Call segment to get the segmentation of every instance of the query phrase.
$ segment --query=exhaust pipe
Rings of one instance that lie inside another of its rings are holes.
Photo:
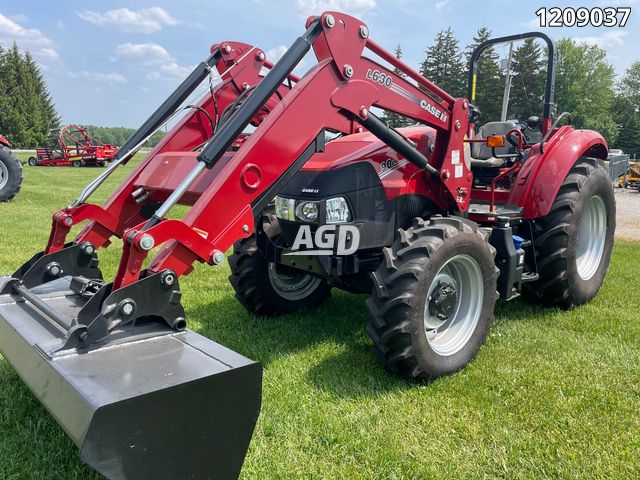
[[[169,289],[161,283],[167,272],[150,276],[137,283],[111,293],[110,286],[82,278],[68,276],[28,289],[19,278],[0,277],[0,352],[79,448],[81,460],[108,478],[114,480],[173,478],[188,479],[235,479],[239,475],[260,410],[262,366],[186,328],[177,279],[173,278]],[[123,297],[137,299],[129,308]]]

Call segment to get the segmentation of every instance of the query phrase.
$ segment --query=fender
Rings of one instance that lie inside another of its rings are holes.
[[[592,130],[576,129],[570,126],[562,126],[545,144],[544,151],[541,155],[539,144],[533,147],[528,158],[519,173],[509,198],[508,204],[522,206],[524,210],[524,217],[530,219],[540,218],[548,214],[555,199],[562,183],[577,160],[583,156],[593,157],[606,160],[608,148],[606,141],[600,134]]]
[[[11,147],[11,145],[7,139],[4,136],[0,135],[0,145],[3,145],[9,148]]]

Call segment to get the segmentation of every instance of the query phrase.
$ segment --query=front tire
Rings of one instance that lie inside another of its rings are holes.
[[[312,309],[324,302],[330,295],[330,288],[325,280],[302,272],[298,274],[288,274],[278,271],[277,266],[267,260],[257,245],[255,235],[235,243],[233,254],[228,258],[232,273],[228,278],[236,293],[236,296],[249,312],[259,315],[268,315],[289,314],[304,309]]]
[[[7,147],[3,145],[0,145],[0,202],[10,202],[17,194],[21,187],[23,179],[23,172],[22,165]]]
[[[497,270],[494,263],[495,251],[488,243],[488,235],[472,222],[456,217],[437,218],[426,221],[418,218],[410,229],[399,231],[399,235],[392,247],[384,249],[384,260],[373,276],[374,289],[367,303],[371,319],[366,329],[374,344],[374,352],[387,369],[404,378],[422,380],[432,379],[458,371],[473,359],[488,334],[496,300]]]
[[[38,166],[38,161],[36,157],[31,156],[28,160],[28,165],[32,167]]]
[[[549,213],[534,223],[533,237],[540,279],[534,283],[525,284],[526,298],[534,302],[566,309],[586,303],[595,297],[603,282],[610,260],[614,241],[616,209],[614,193],[607,172],[599,160],[582,156],[575,164],[563,182]]]

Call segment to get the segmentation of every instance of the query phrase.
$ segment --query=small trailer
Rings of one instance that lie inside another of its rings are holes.
[[[88,134],[85,127],[71,124],[59,129],[50,130],[48,146],[36,148],[36,156],[28,158],[28,165],[33,166],[72,166],[76,167],[89,166],[103,166],[107,163],[112,161],[119,147],[104,143]]]

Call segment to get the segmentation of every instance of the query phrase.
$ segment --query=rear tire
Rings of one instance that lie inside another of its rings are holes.
[[[19,192],[23,181],[23,172],[22,165],[7,147],[3,145],[0,145],[0,202],[7,202],[12,200]]]
[[[488,334],[496,300],[497,270],[494,263],[495,251],[488,243],[488,235],[472,222],[456,217],[438,218],[427,221],[418,218],[410,229],[399,231],[399,235],[392,247],[384,249],[384,260],[373,276],[374,289],[367,305],[371,319],[366,329],[374,344],[374,352],[386,368],[404,378],[422,380],[432,379],[458,371],[473,359]]]
[[[289,275],[279,272],[276,265],[268,261],[258,247],[254,236],[235,242],[233,254],[228,258],[232,273],[228,278],[236,293],[236,296],[249,312],[259,315],[273,315],[293,313],[300,310],[316,308],[330,296],[330,288],[325,280],[302,272],[297,275]]]
[[[37,158],[32,156],[33,157],[29,157],[28,161],[28,165],[32,167],[38,166],[38,162]]]
[[[524,288],[525,298],[534,302],[566,309],[586,303],[595,297],[603,282],[610,260],[614,240],[616,208],[614,194],[607,172],[599,160],[582,156],[574,165],[562,184],[549,213],[534,223],[533,238],[540,277],[537,282],[525,284]]]

